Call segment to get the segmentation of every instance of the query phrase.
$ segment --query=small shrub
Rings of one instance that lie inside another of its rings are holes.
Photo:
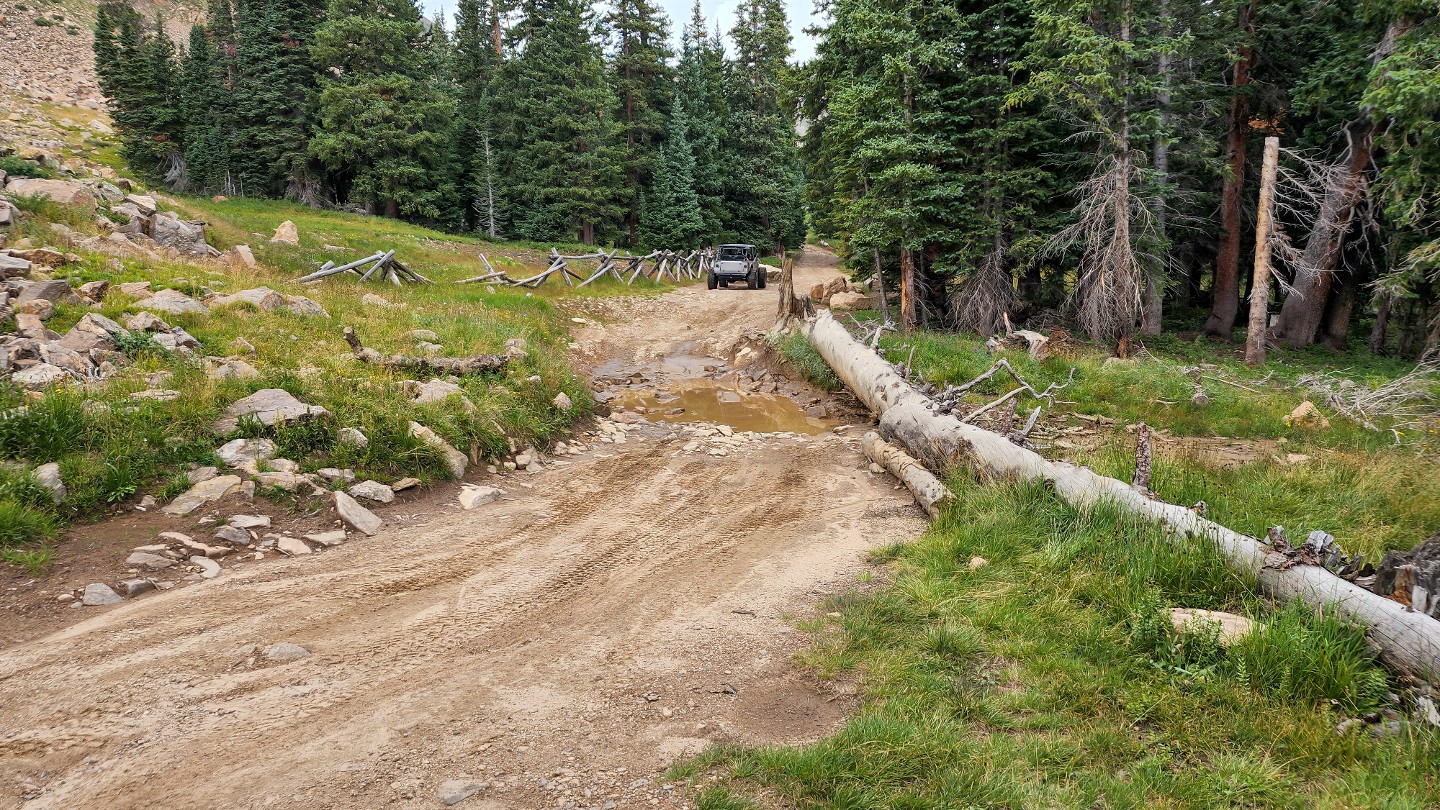
[[[69,393],[56,393],[27,407],[23,413],[16,413],[0,420],[0,453],[8,457],[18,457],[38,464],[55,460],[82,446],[86,440],[88,425],[79,396]]]
[[[54,558],[54,551],[50,548],[28,549],[8,549],[0,548],[0,562],[24,568],[32,576],[42,576]]]
[[[104,475],[102,481],[102,491],[106,502],[110,504],[118,504],[134,496],[138,490],[138,483],[133,469],[127,466],[119,466],[110,462],[106,462]]]
[[[36,161],[24,159],[14,154],[0,156],[0,170],[11,176],[46,179],[54,178],[54,172]],[[23,11],[23,7],[18,7]]]
[[[787,333],[774,347],[785,361],[794,368],[809,382],[822,390],[833,391],[841,388],[841,382],[834,372],[804,336],[794,333]]]
[[[0,500],[0,548],[13,549],[43,543],[53,538],[58,528],[54,514],[10,500]]]
[[[56,21],[55,21],[43,16],[40,16],[34,19],[34,24],[38,27],[49,27],[57,25]]]
[[[121,335],[114,338],[117,350],[128,357],[135,359],[146,356],[155,357],[163,357],[167,354],[151,332],[130,332],[129,334]]]

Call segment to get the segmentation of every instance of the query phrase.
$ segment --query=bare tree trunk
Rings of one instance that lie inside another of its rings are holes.
[[[1383,353],[1387,339],[1388,326],[1393,303],[1393,296],[1387,291],[1381,290],[1376,293],[1378,300],[1376,319],[1368,343],[1368,350],[1373,354],[1379,354]]]
[[[917,324],[915,279],[913,252],[908,248],[902,246],[900,250],[900,316],[902,328],[909,330]]]
[[[1343,165],[1336,173],[1325,192],[1320,211],[1307,239],[1290,293],[1282,305],[1275,332],[1291,346],[1301,347],[1314,343],[1319,334],[1336,271],[1342,258],[1345,237],[1351,226],[1356,208],[1366,195],[1368,186],[1367,172],[1371,162],[1373,127],[1368,121],[1350,125],[1351,143]]]
[[[484,136],[485,175],[487,206],[487,236],[493,242],[497,236],[495,215],[494,192],[493,158],[488,130]]]
[[[1325,312],[1322,332],[1323,342],[1329,348],[1338,352],[1344,352],[1348,347],[1348,332],[1356,298],[1359,281],[1356,273],[1352,271],[1342,271],[1339,283],[1330,298]]]
[[[1251,44],[1255,31],[1255,0],[1239,8],[1238,27],[1244,39],[1233,72],[1230,126],[1227,150],[1229,173],[1224,182],[1221,202],[1222,238],[1212,290],[1212,311],[1203,328],[1205,334],[1229,339],[1239,308],[1239,264],[1242,222],[1242,196],[1247,153],[1250,108],[1248,92],[1254,60],[1254,50]]]
[[[1255,260],[1251,287],[1245,359],[1250,366],[1263,364],[1266,358],[1268,334],[1268,314],[1271,279],[1271,247],[1269,243],[1272,227],[1274,204],[1274,192],[1278,170],[1279,137],[1267,137],[1265,141],[1259,200],[1257,210]]]
[[[876,276],[878,293],[880,298],[883,323],[888,324],[892,323],[889,308],[887,293],[884,279],[883,268],[878,248],[872,247],[872,251]]]

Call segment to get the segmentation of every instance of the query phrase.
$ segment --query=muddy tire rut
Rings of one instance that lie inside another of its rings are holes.
[[[704,425],[647,421],[584,438],[591,451],[492,482],[506,492],[499,502],[466,513],[451,499],[435,499],[408,524],[321,554],[226,572],[218,579],[138,598],[0,654],[0,807],[435,807],[463,793],[457,807],[688,807],[685,791],[662,781],[666,767],[719,741],[797,743],[829,732],[853,703],[845,687],[819,683],[790,662],[806,640],[794,627],[829,595],[853,585],[869,547],[918,534],[924,517],[889,478],[869,473],[858,448],[859,428],[813,434],[718,433]],[[641,368],[675,353],[679,345],[726,363],[740,334],[770,326],[774,292],[699,287],[619,304],[637,317],[593,320],[576,334],[576,355],[590,368]],[[807,285],[834,273],[833,257],[811,252],[799,270]],[[296,661],[270,661],[266,651],[278,642],[299,645],[312,653]]]

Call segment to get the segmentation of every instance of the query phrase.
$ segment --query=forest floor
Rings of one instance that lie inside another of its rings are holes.
[[[821,681],[791,661],[806,639],[794,626],[824,599],[868,580],[867,549],[916,537],[925,527],[923,515],[887,477],[869,472],[857,446],[862,416],[840,399],[782,379],[753,341],[773,321],[773,294],[692,287],[648,297],[585,300],[573,348],[606,400],[667,405],[647,423],[635,409],[612,417],[583,437],[591,450],[497,482],[505,497],[476,511],[460,510],[448,485],[382,514],[399,528],[316,555],[256,564],[109,608],[84,608],[81,621],[0,653],[0,805],[24,806],[309,807],[436,806],[437,799],[474,790],[466,807],[593,807],[686,806],[690,796],[662,778],[665,768],[716,743],[804,743],[829,733],[856,704],[849,681]],[[738,428],[672,421],[671,403],[697,400],[740,398]],[[808,284],[836,273],[833,256],[809,250],[798,272]],[[277,643],[300,644],[311,656],[288,662],[270,661],[266,652]]]

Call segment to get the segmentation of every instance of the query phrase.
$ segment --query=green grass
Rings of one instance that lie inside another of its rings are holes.
[[[38,162],[22,158],[17,155],[0,155],[0,172],[4,172],[7,176],[49,179],[54,177],[55,173],[47,167]]]
[[[61,271],[72,285],[108,279],[113,289],[98,311],[121,323],[141,308],[115,288],[122,282],[143,280],[198,296],[263,286],[317,300],[332,317],[307,317],[238,306],[201,315],[163,316],[169,325],[183,327],[202,343],[201,356],[238,356],[258,369],[259,379],[212,381],[203,362],[169,355],[144,335],[119,341],[128,364],[123,371],[89,392],[54,390],[37,400],[12,387],[0,387],[0,410],[12,413],[0,422],[0,457],[22,475],[40,464],[58,460],[69,493],[62,503],[23,503],[0,488],[0,545],[7,561],[32,567],[44,564],[45,552],[66,522],[93,518],[140,494],[171,497],[184,489],[183,473],[188,465],[216,463],[212,451],[227,439],[211,426],[228,404],[261,388],[280,387],[331,412],[327,419],[265,431],[306,471],[328,466],[352,467],[359,477],[387,481],[410,475],[428,482],[449,476],[437,452],[408,434],[411,419],[427,425],[474,459],[498,458],[511,444],[546,446],[592,411],[593,394],[568,363],[569,324],[555,304],[568,287],[532,293],[446,283],[475,273],[481,247],[519,268],[544,263],[543,252],[508,245],[488,246],[391,220],[315,210],[275,201],[218,202],[185,199],[181,207],[210,224],[209,235],[218,248],[248,242],[261,262],[259,268],[108,257],[66,245],[82,257]],[[444,357],[503,352],[507,339],[524,339],[529,357],[513,360],[503,373],[464,377],[458,382],[475,407],[467,410],[454,402],[414,405],[401,384],[407,376],[356,361],[341,337],[342,326],[354,326],[365,344],[386,354],[416,353],[412,329],[437,332]],[[292,282],[324,258],[358,257],[391,246],[412,268],[438,281],[436,285],[362,285],[352,275],[305,288]],[[43,199],[15,200],[24,215],[16,230],[38,245],[54,244],[50,221],[91,233],[95,225]],[[61,304],[46,326],[63,334],[91,309],[81,304]],[[267,235],[285,218],[298,223],[301,247],[270,245]],[[175,389],[183,395],[173,402],[134,402],[129,395],[150,387]],[[335,441],[344,427],[358,427],[370,442],[363,450]],[[253,354],[236,355],[231,346],[241,336],[256,348]],[[563,413],[552,402],[563,390],[576,407]],[[394,307],[368,306],[361,299],[373,291]],[[615,295],[606,284],[586,295]],[[145,375],[170,374],[152,386]],[[346,251],[326,251],[323,244],[346,246]]]
[[[813,385],[827,391],[834,391],[840,388],[842,384],[839,378],[804,336],[794,332],[786,332],[779,336],[774,346],[783,360],[797,371],[806,380]]]
[[[780,805],[801,808],[1127,807],[1430,807],[1440,800],[1440,736],[1416,727],[1390,739],[1334,731],[1338,719],[1385,706],[1391,690],[1386,674],[1372,661],[1360,630],[1300,608],[1273,609],[1207,545],[1190,541],[1172,546],[1156,528],[1104,508],[1084,512],[1067,507],[1038,484],[1004,484],[982,488],[957,480],[957,501],[922,540],[886,550],[892,582],[874,593],[839,596],[824,608],[841,616],[809,624],[816,641],[804,660],[824,676],[861,676],[864,706],[832,736],[805,747],[716,748],[678,772],[695,780],[698,806],[713,809]],[[1230,610],[1261,621],[1263,628],[1227,652],[1210,638],[1175,634],[1164,611],[1172,606]],[[973,555],[990,562],[974,571],[968,564]]]

